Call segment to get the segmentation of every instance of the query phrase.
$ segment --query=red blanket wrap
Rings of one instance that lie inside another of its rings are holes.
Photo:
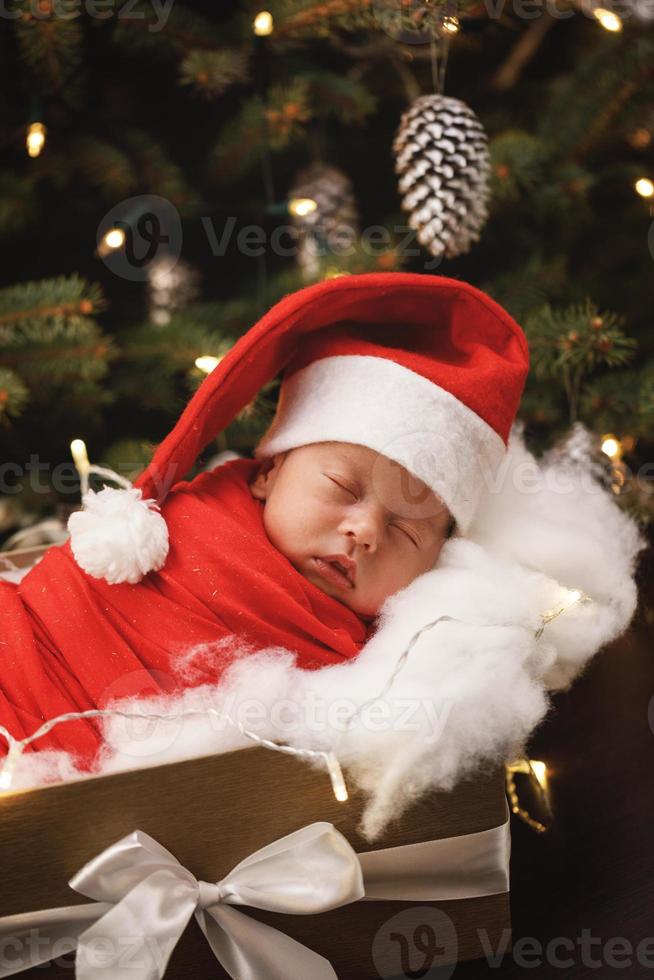
[[[162,508],[170,533],[170,552],[162,571],[148,574],[139,584],[109,584],[86,574],[75,563],[68,543],[50,548],[40,562],[17,584],[0,581],[0,723],[18,738],[32,733],[45,720],[63,713],[102,707],[115,698],[170,692],[217,681],[236,655],[278,645],[297,654],[297,666],[309,670],[346,661],[358,655],[369,634],[369,627],[357,614],[304,578],[268,539],[263,523],[263,504],[251,496],[248,485],[258,466],[257,461],[239,458],[172,488]],[[83,720],[62,723],[33,745],[35,749],[58,748],[74,753],[81,768],[91,769],[100,741],[100,728],[95,722]],[[192,649],[203,644],[214,644],[200,651]],[[0,739],[0,754],[6,751],[4,739]]]

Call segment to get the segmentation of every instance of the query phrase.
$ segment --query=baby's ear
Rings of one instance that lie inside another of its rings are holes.
[[[251,493],[254,498],[265,501],[274,481],[274,474],[278,468],[278,464],[285,454],[278,454],[277,456],[271,457],[263,460],[255,477],[250,484]]]

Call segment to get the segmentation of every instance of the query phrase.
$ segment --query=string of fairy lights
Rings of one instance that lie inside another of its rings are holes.
[[[16,769],[26,748],[59,725],[70,721],[104,717],[118,717],[142,720],[172,722],[191,717],[213,717],[229,724],[247,738],[261,747],[321,763],[327,769],[336,801],[347,802],[349,794],[341,766],[334,752],[299,748],[263,738],[226,713],[211,707],[167,714],[114,709],[92,709],[80,712],[70,712],[49,719],[29,736],[19,739],[0,724],[0,734],[7,742],[8,750],[0,771],[0,792],[5,793],[11,791]],[[508,795],[512,811],[538,830],[547,830],[545,825],[533,820],[519,804],[514,783],[510,781],[516,772],[532,772],[543,793],[547,794],[547,766],[540,760],[520,759],[506,765]],[[381,701],[389,691],[421,635],[444,621],[464,622],[448,615],[442,615],[415,632],[402,652],[381,691],[354,711],[347,720],[347,730],[368,705]],[[548,624],[577,604],[592,603],[591,597],[579,590],[569,590],[558,606],[540,614],[541,624],[533,635],[537,641]],[[90,464],[84,469],[86,482],[90,473],[101,469]],[[505,627],[504,623],[483,625]],[[78,447],[78,458],[82,458]]]

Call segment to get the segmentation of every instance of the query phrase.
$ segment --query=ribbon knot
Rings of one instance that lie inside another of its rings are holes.
[[[226,891],[220,883],[211,883],[199,880],[198,885],[199,892],[198,897],[198,904],[199,908],[205,910],[215,904],[219,904],[223,899]]]

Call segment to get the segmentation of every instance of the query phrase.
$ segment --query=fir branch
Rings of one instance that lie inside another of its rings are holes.
[[[600,313],[595,305],[588,298],[585,303],[558,310],[547,304],[528,317],[523,327],[529,343],[532,368],[538,378],[558,379],[563,385],[568,401],[570,423],[577,419],[578,402],[585,377],[602,364],[611,367],[622,366],[632,358],[638,345],[636,340],[625,335],[621,328],[623,318],[613,313]]]
[[[248,59],[245,52],[224,49],[219,51],[208,51],[192,50],[180,64],[180,84],[192,88],[194,93],[206,99],[212,99],[224,93],[233,85],[250,81]]]
[[[378,99],[358,80],[336,72],[314,70],[303,74],[309,88],[308,96],[316,116],[336,116],[345,124],[359,124],[378,109]]]
[[[0,366],[0,424],[7,425],[9,419],[19,417],[29,399],[29,389],[24,385],[19,376],[8,368]]]
[[[0,326],[12,326],[26,320],[38,321],[54,317],[63,318],[70,316],[89,316],[104,309],[106,304],[100,288],[75,274],[68,277],[59,277],[52,279],[22,283],[0,290]]]
[[[597,376],[587,383],[580,398],[580,416],[588,421],[596,431],[607,432],[614,431],[622,433],[636,432],[643,429],[639,419],[640,405],[640,389],[638,372],[631,370],[622,371],[614,370]]]
[[[533,21],[522,33],[506,59],[490,80],[491,87],[499,91],[506,91],[515,86],[528,64],[536,55],[548,32],[558,23],[558,19],[553,16],[544,3],[539,17]]]
[[[556,255],[550,259],[537,252],[530,255],[524,263],[481,283],[480,288],[511,312],[515,319],[520,322],[536,309],[560,297],[568,278],[567,258],[563,255]]]
[[[247,172],[260,160],[268,141],[272,150],[279,150],[306,138],[306,125],[315,113],[309,103],[309,84],[305,78],[301,77],[287,84],[273,85],[264,104],[258,95],[250,97],[244,101],[239,114],[223,127],[218,142],[214,145],[211,155],[211,169],[215,179],[234,178]]]
[[[22,58],[35,72],[40,80],[42,88],[50,94],[55,94],[72,104],[79,104],[80,89],[74,82],[82,61],[83,36],[79,18],[73,16],[78,10],[76,0],[40,0],[35,4],[29,0],[12,0],[12,14],[20,12],[20,16],[13,23]]]
[[[288,84],[277,84],[272,87],[267,98],[264,112],[272,149],[279,149],[285,147],[298,137],[304,135],[303,126],[315,116],[315,107],[310,105],[309,82],[306,77],[298,77]]]
[[[654,38],[641,38],[639,44],[634,44],[630,35],[619,39],[600,31],[596,33],[593,46],[581,57],[574,71],[554,85],[554,94],[540,117],[537,134],[552,147],[553,156],[565,156],[577,159],[588,153],[604,134],[624,101],[647,79],[652,77],[652,59],[654,55]]]
[[[509,129],[494,137],[489,144],[492,171],[491,192],[493,201],[499,203],[516,200],[525,192],[530,192],[542,182],[548,165],[551,151],[547,144],[536,136],[523,130]]]
[[[66,163],[68,168],[79,173],[87,184],[102,189],[108,197],[119,198],[134,193],[138,186],[137,176],[129,156],[120,148],[109,141],[91,136],[72,138],[66,154]]]
[[[113,35],[113,42],[127,51],[141,52],[148,51],[160,58],[174,59],[185,56],[193,50],[213,50],[221,47],[221,39],[213,23],[185,7],[177,1],[169,10],[167,19],[164,25],[160,23],[159,14],[148,0],[138,0],[138,3],[130,3],[129,15],[122,18],[118,15],[116,28]],[[118,8],[123,5],[118,2]]]
[[[148,133],[140,129],[133,128],[122,131],[120,139],[139,176],[139,185],[144,188],[167,199],[186,214],[195,214],[200,207],[200,198],[188,183],[181,167],[169,158],[163,146]]]
[[[313,0],[282,0],[273,5],[272,11],[275,23],[274,41],[290,39],[305,39],[315,37],[327,37],[337,28],[349,31],[357,31],[363,29],[374,29],[378,27],[375,21],[373,0],[322,0],[318,3]]]

